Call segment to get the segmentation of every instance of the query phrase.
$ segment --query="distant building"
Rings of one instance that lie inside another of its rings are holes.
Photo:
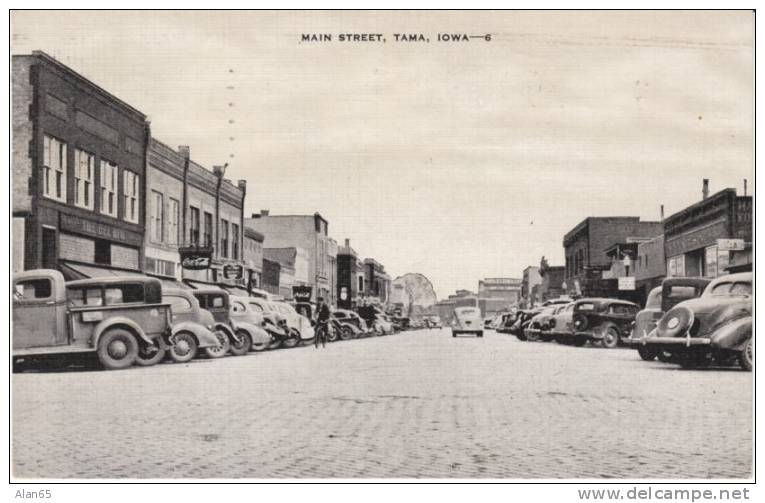
[[[263,271],[261,288],[266,291],[275,295],[280,295],[280,263],[264,258],[263,261]]]
[[[372,258],[366,258],[363,262],[365,277],[365,287],[364,296],[369,300],[376,303],[385,304],[388,300],[391,280],[390,276],[386,273],[383,265]]]
[[[540,275],[538,266],[528,266],[523,271],[523,276],[521,282],[521,300],[520,304],[522,308],[527,308],[535,304],[537,301],[533,293],[537,291],[535,287],[542,284],[542,278]]]
[[[246,277],[249,283],[252,288],[261,288],[263,269],[263,253],[264,235],[252,229],[245,227],[244,234],[243,257],[247,273]]]
[[[303,249],[293,247],[285,248],[269,248],[267,247],[263,249],[263,257],[273,262],[278,263],[280,267],[279,288],[279,294],[288,299],[293,298],[293,287],[310,285],[307,280],[308,261],[307,255]]]
[[[663,233],[653,238],[637,244],[637,257],[633,264],[636,287],[641,293],[645,299],[649,292],[654,288],[661,285],[661,283],[666,276],[666,262],[664,252],[664,235]]]
[[[517,307],[521,298],[522,280],[515,278],[486,278],[478,282],[478,301],[482,316],[487,317],[493,316],[499,312],[506,311],[513,307]]]
[[[312,288],[311,298],[314,302],[320,295],[329,301],[334,297],[334,293],[330,294],[332,276],[330,259],[332,250],[330,239],[328,233],[328,222],[318,213],[311,215],[270,215],[269,211],[263,210],[258,214],[252,214],[252,217],[245,220],[245,225],[265,235],[265,245],[270,248],[296,248],[305,250],[308,261],[307,282]]]
[[[567,295],[563,286],[565,282],[565,270],[564,266],[543,266],[539,270],[542,281],[536,288],[536,298],[538,303],[540,303]]]
[[[360,265],[356,251],[350,245],[350,239],[345,239],[344,246],[338,247],[336,259],[337,269],[336,281],[337,285],[336,295],[338,307],[344,309],[350,309],[356,306],[358,301],[359,292],[363,292],[363,285],[359,281],[359,273],[363,273],[363,265]]]

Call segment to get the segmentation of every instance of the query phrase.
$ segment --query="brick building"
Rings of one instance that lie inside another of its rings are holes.
[[[489,317],[517,306],[521,298],[521,294],[522,280],[515,278],[486,278],[478,281],[478,298],[480,311],[484,317]]]
[[[641,291],[644,298],[647,298],[648,293],[655,287],[660,285],[663,280],[666,276],[666,262],[664,252],[664,236],[663,233],[655,237],[637,244],[637,257],[633,265],[636,284],[636,288]]]
[[[149,144],[147,170],[148,190],[147,213],[147,229],[145,271],[158,276],[208,282],[219,282],[246,286],[247,282],[246,274],[240,279],[226,279],[222,269],[227,265],[241,266],[245,270],[244,253],[244,227],[242,223],[244,201],[246,193],[246,181],[240,180],[236,186],[225,178],[223,168],[215,167],[212,172],[191,160],[189,147],[179,147],[177,151],[153,138]],[[211,254],[210,268],[201,270],[187,270],[182,268],[179,249],[190,247],[206,250]]]
[[[366,299],[375,303],[383,304],[387,303],[389,295],[391,280],[390,276],[386,273],[383,265],[372,258],[367,258],[363,260],[364,276],[364,280],[365,288],[362,294]]]
[[[752,270],[753,209],[751,196],[738,196],[735,189],[728,188],[708,197],[708,183],[705,179],[702,195],[702,200],[666,218],[663,225],[667,276],[696,276],[715,277],[730,271]]]
[[[363,291],[363,285],[359,281],[359,272],[363,272],[363,265],[359,263],[357,252],[350,245],[350,239],[345,239],[344,246],[338,247],[336,260],[337,266],[337,286],[336,295],[338,307],[344,309],[351,309],[357,305],[359,292]]]
[[[246,278],[252,288],[261,288],[263,269],[263,252],[264,236],[260,233],[245,226],[244,233],[243,257],[247,273]]]
[[[142,250],[145,230],[146,152],[151,130],[145,115],[43,52],[36,51],[30,55],[12,56],[12,117],[13,139],[12,151],[13,209],[12,231],[13,247],[13,270],[44,268],[62,269],[70,278],[88,276],[113,268],[138,271],[142,266]]]
[[[269,210],[263,210],[258,214],[252,214],[251,218],[245,219],[245,225],[263,234],[266,246],[272,248],[298,248],[306,251],[308,262],[308,286],[312,287],[311,298],[314,302],[319,296],[332,300],[334,293],[330,296],[331,277],[330,266],[330,239],[328,233],[328,222],[318,213],[311,215],[270,215]]]
[[[627,237],[640,238],[651,238],[661,234],[663,227],[661,222],[641,222],[639,217],[587,217],[564,236],[563,245],[565,252],[565,268],[564,277],[569,295],[592,296],[610,296],[614,294],[615,283],[603,281],[602,272],[610,269],[613,259],[607,255],[608,248],[615,243],[626,241]]]

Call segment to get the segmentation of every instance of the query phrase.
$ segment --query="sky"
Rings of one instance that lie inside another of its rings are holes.
[[[347,237],[360,256],[376,258],[393,277],[416,271],[429,277],[440,299],[460,288],[475,290],[483,277],[521,277],[524,267],[538,265],[543,255],[551,265],[563,265],[562,236],[587,216],[634,216],[659,221],[661,204],[667,216],[700,199],[702,178],[709,178],[712,193],[730,186],[742,192],[744,178],[753,193],[753,14],[747,11],[635,12],[542,11],[468,12],[80,12],[16,11],[11,16],[12,54],[43,50],[150,117],[153,136],[170,145],[190,145],[193,159],[208,167],[229,162],[226,177],[249,182],[245,214],[267,209],[273,214],[322,214],[329,222],[329,234],[341,244]],[[340,33],[381,33],[386,42],[340,42]],[[492,36],[463,42],[438,42],[438,33]],[[300,42],[302,34],[332,33],[332,42]],[[421,34],[430,42],[395,42],[394,33]]]

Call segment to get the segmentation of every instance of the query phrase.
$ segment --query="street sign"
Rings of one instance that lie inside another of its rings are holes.
[[[618,277],[618,290],[636,290],[635,277],[633,276],[629,276],[627,277]]]
[[[745,241],[742,239],[717,239],[718,251],[743,251],[745,248]]]

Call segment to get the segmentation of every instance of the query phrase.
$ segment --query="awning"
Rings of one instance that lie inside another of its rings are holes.
[[[187,285],[175,279],[160,277],[156,277],[160,282],[163,289],[175,289],[190,290],[191,288]]]
[[[249,292],[245,289],[241,287],[237,286],[222,284],[217,285],[227,290],[231,294],[237,296],[250,297]]]
[[[138,271],[131,271],[108,268],[70,262],[62,262],[60,268],[66,279],[70,281],[74,280],[92,278],[117,277],[146,277],[146,275]]]

